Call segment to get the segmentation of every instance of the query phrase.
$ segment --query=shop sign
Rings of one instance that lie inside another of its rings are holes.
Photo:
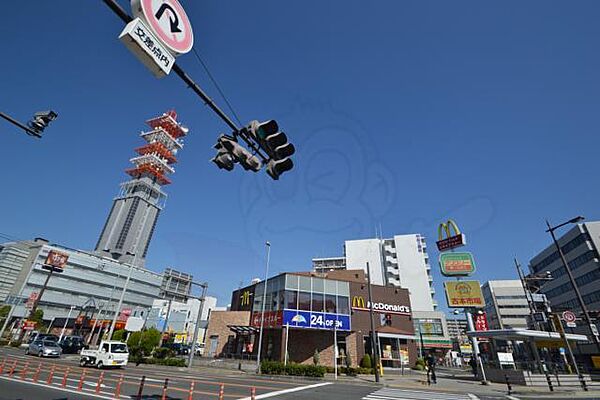
[[[37,323],[36,321],[25,320],[23,323],[22,329],[27,331],[31,331],[34,330]]]
[[[452,308],[467,308],[471,307],[478,308],[482,308],[485,304],[479,281],[446,281],[444,284],[448,306]]]
[[[42,266],[42,268],[55,271],[53,272],[63,272],[64,268],[67,263],[69,257],[68,254],[63,253],[55,250],[50,250],[46,258],[45,262]]]
[[[350,315],[316,312],[285,309],[283,312],[283,324],[291,327],[308,328],[332,330],[350,331]]]
[[[385,303],[383,302],[373,302],[373,312],[407,315],[411,315],[411,310],[409,306],[405,305]],[[361,296],[353,296],[352,301],[352,309],[362,311],[370,311],[370,302],[365,302],[365,299]]]
[[[455,253],[444,253],[440,254],[439,261],[442,275],[447,276],[471,276],[475,271],[475,262],[472,254],[468,252],[457,252]]]
[[[438,240],[436,243],[439,251],[443,252],[458,247],[466,245],[466,239],[465,235],[461,233],[456,223],[452,220],[448,220],[448,221],[439,225],[438,230]],[[447,233],[445,239],[444,237],[443,232]]]
[[[264,320],[263,327],[278,327],[282,326],[282,311],[266,311],[264,314]],[[253,312],[251,320],[251,326],[257,327],[261,327],[261,312]]]
[[[32,292],[27,299],[25,306],[28,309],[32,309],[35,303],[39,296],[39,293],[37,292]]]

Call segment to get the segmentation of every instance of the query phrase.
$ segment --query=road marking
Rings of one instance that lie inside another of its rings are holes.
[[[518,398],[513,396],[507,395],[506,398],[510,400],[521,400]]]
[[[41,387],[45,389],[52,389],[64,392],[68,392],[82,396],[87,396],[97,398],[110,400],[114,400],[114,396],[104,396],[93,393],[86,391],[85,392],[76,390],[58,387],[52,386],[45,383],[36,383],[29,381],[24,381],[17,379],[0,376],[0,379],[14,382],[29,385],[37,386]],[[120,396],[120,398],[129,399],[129,397]],[[75,388],[75,386],[71,386],[67,386],[70,387]]]
[[[384,388],[371,393],[362,398],[364,400],[478,400],[477,396],[470,394],[455,394],[438,392],[410,390],[389,388]]]
[[[333,384],[330,382],[324,382],[326,383],[321,383],[310,385],[303,386],[292,388],[267,393],[255,396],[254,398],[258,400],[294,392],[320,387]],[[238,400],[251,400],[251,397],[246,397]]]

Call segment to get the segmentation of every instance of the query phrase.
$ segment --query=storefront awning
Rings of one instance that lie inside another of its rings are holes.
[[[378,332],[377,336],[381,338],[403,339],[410,340],[414,340],[417,338],[413,335],[401,334]]]
[[[235,333],[241,335],[249,335],[258,332],[258,328],[256,327],[240,325],[228,325],[229,329]]]
[[[523,341],[528,340],[532,340],[538,342],[554,341],[558,342],[562,340],[558,332],[552,332],[522,329],[502,329],[498,330],[478,331],[468,331],[466,335],[470,336],[481,337],[504,340],[519,340]],[[587,336],[579,334],[572,334],[568,333],[564,336],[570,341],[588,342]]]

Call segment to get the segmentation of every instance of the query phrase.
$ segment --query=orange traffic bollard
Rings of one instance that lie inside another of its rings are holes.
[[[162,396],[161,400],[166,400],[167,396],[167,391],[169,378],[165,378],[165,383],[164,381]]]
[[[56,366],[54,365],[53,364],[49,373],[49,375],[46,382],[49,385],[53,384],[53,379]]]
[[[28,370],[29,365],[29,361],[27,361],[24,366],[21,372],[21,380],[25,380]]]
[[[15,360],[12,365],[8,376],[11,377],[13,376],[15,369],[17,365],[17,360]]]
[[[62,387],[66,387],[67,381],[68,376],[70,371],[70,367],[67,367],[67,369],[65,371],[61,385]]]
[[[194,381],[191,381],[189,393],[188,400],[193,400],[193,396],[195,383]]]
[[[6,360],[5,358],[0,366],[0,374],[2,374],[5,366]]]
[[[124,376],[125,375],[121,374],[118,381],[115,389],[114,398],[118,399],[119,398],[120,398],[121,387],[123,382]]]
[[[219,398],[219,400],[223,400],[224,396],[224,385],[222,382],[220,385]]]
[[[100,392],[100,389],[102,385],[104,378],[104,371],[102,371],[98,379],[95,392],[98,393]]]
[[[251,387],[251,400],[255,400],[256,398],[256,391],[255,387]]]
[[[37,382],[38,380],[39,375],[42,367],[42,363],[40,362],[38,365],[37,369],[36,369],[34,374],[32,378],[33,382]]]
[[[81,375],[79,381],[77,390],[80,391],[82,390],[83,384],[85,379],[86,371],[84,368]]]

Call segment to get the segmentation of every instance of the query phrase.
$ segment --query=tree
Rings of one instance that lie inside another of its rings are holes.
[[[365,354],[365,355],[361,361],[361,367],[364,368],[372,368],[372,364],[370,355],[369,354]]]
[[[35,311],[27,320],[36,322],[35,329],[40,332],[41,332],[45,331],[46,327],[43,320],[44,313],[43,310],[38,308]]]
[[[126,333],[127,332],[123,329],[121,329],[113,332],[113,334],[111,340],[120,341],[122,341]]]

